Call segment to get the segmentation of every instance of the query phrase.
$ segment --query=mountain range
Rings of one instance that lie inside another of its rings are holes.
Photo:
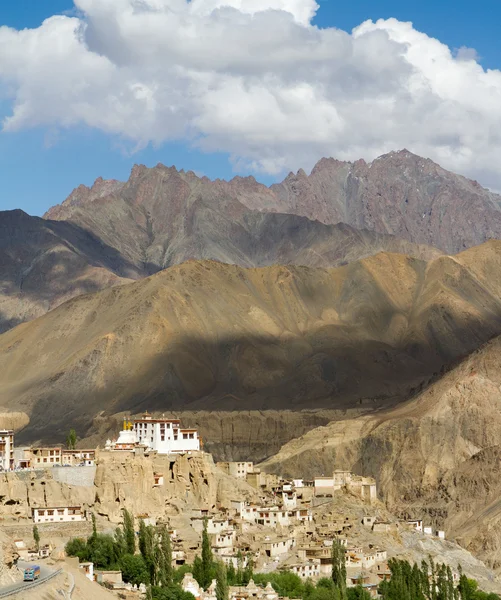
[[[501,402],[499,373],[501,325],[501,196],[405,150],[384,155],[370,163],[321,159],[309,175],[302,170],[267,188],[252,177],[216,180],[164,166],[134,166],[127,182],[97,179],[91,188],[81,185],[39,219],[19,210],[0,212],[0,412],[20,427],[15,436],[20,443],[60,440],[72,426],[85,443],[96,444],[115,434],[120,416],[145,410],[181,416],[187,425],[197,426],[216,458],[265,460],[262,468],[307,477],[339,467],[375,477],[389,507],[403,516],[426,516],[496,568],[501,567],[501,511],[497,498]]]
[[[433,162],[403,151],[383,156],[369,164],[362,161],[351,163],[322,158],[308,177],[302,170],[269,188],[251,178],[236,177],[229,182],[210,179],[159,165],[151,169],[135,165],[127,182],[98,179],[91,188],[81,185],[61,204],[50,209],[42,219],[17,211],[0,212],[0,332],[24,321],[41,315],[72,297],[144,277],[189,259],[211,259],[247,267],[277,264],[293,264],[317,267],[336,266],[383,251],[397,252],[424,259],[434,258],[443,252],[456,252],[489,239],[501,237],[500,197],[482,188],[476,183],[443,170]]]

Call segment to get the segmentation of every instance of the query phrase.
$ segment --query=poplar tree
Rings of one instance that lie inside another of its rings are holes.
[[[134,517],[128,510],[124,508],[123,511],[123,523],[124,543],[127,554],[134,554],[136,547],[135,540],[134,521]]]
[[[227,578],[227,571],[225,565],[221,562],[216,563],[216,581],[217,579],[216,588],[216,600],[229,600],[229,588]]]
[[[209,536],[207,530],[207,519],[205,519],[202,537],[202,575],[203,583],[202,585],[203,589],[207,589],[211,583],[213,570],[213,558],[211,546]]]
[[[158,562],[159,568],[159,581],[162,586],[165,587],[171,584],[173,580],[172,557],[172,552],[170,535],[166,527],[163,526],[160,533],[159,547],[159,558]]]
[[[336,589],[339,591],[340,600],[347,600],[346,583],[346,572],[345,549],[337,537],[333,541],[331,556],[332,560],[332,580]]]
[[[34,525],[33,528],[33,537],[35,544],[35,548],[37,552],[39,551],[40,543],[40,536],[39,531],[37,525]]]

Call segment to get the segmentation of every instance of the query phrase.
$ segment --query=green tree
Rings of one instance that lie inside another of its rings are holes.
[[[183,590],[179,585],[174,585],[172,584],[165,588],[163,587],[152,587],[152,600],[195,600],[194,596],[190,593]]]
[[[345,548],[336,537],[333,541],[331,554],[332,562],[332,580],[336,589],[339,590],[340,600],[347,600],[346,585],[346,571],[345,552]]]
[[[123,511],[123,527],[124,543],[127,554],[134,554],[136,549],[135,539],[134,522],[134,517],[128,510],[124,508]]]
[[[138,585],[141,583],[148,584],[150,580],[149,572],[143,557],[140,555],[125,554],[120,561],[120,566],[123,578],[125,582],[129,582],[134,585]]]
[[[227,571],[225,565],[221,562],[216,563],[216,596],[217,600],[229,600],[229,589],[227,577]]]
[[[87,542],[87,550],[88,560],[93,562],[96,568],[101,569],[109,569],[116,568],[120,557],[117,554],[117,547],[114,539],[111,535],[98,534],[94,537],[91,535]]]
[[[193,565],[192,572],[194,578],[201,587],[203,587],[202,584],[204,580],[202,560],[197,554],[194,559]]]
[[[299,576],[289,571],[279,573],[260,574],[256,573],[254,576],[255,583],[265,585],[270,582],[279,596],[291,598],[303,598],[304,589],[303,582]]]
[[[38,553],[40,546],[40,536],[39,531],[37,525],[34,525],[33,528],[33,537],[35,544],[35,548]]]
[[[370,595],[361,585],[355,586],[357,587],[347,589],[347,596],[348,600],[372,600]]]
[[[68,449],[73,450],[76,448],[77,438],[78,440],[77,435],[75,429],[70,429],[66,439],[66,445]]]
[[[88,560],[88,554],[87,543],[84,539],[80,538],[73,538],[69,540],[65,547],[65,551],[67,556],[78,557],[80,561],[84,561]]]
[[[156,549],[157,543],[155,533],[152,526],[146,526],[143,520],[140,520],[139,535],[139,547],[140,553],[144,560],[150,576],[150,580],[153,585],[157,584],[157,576],[156,562],[157,554]]]
[[[164,525],[160,532],[160,537],[159,544],[157,548],[157,560],[156,560],[158,571],[158,580],[161,585],[165,587],[173,583],[172,552],[170,535],[166,527]]]
[[[204,524],[202,536],[202,579],[203,583],[201,585],[205,591],[209,586],[211,584],[214,572],[214,564],[210,540],[207,530],[207,519],[205,519]]]
[[[233,561],[228,565],[227,570],[227,579],[229,586],[233,586],[237,584],[237,575]]]

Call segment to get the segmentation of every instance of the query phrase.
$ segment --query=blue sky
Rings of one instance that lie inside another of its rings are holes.
[[[229,158],[231,143],[227,144],[228,152],[209,151],[205,152],[190,147],[190,142],[160,141],[134,153],[124,151],[120,136],[80,124],[66,128],[43,124],[0,133],[0,172],[3,193],[0,199],[0,209],[21,208],[30,214],[41,215],[50,206],[60,202],[80,183],[90,184],[98,177],[126,179],[134,162],[152,166],[159,162],[206,174],[210,177],[232,178],[236,173],[248,175],[249,167],[233,168]],[[376,2],[369,0],[340,3],[333,0],[319,0],[320,7],[313,23],[322,28],[338,28],[348,32],[365,20],[394,17],[400,21],[412,21],[415,29],[439,40],[453,49],[463,46],[477,50],[480,64],[486,69],[497,69],[501,67],[501,47],[498,41],[498,30],[501,19],[501,3],[496,0],[475,2],[457,1],[453,4],[426,0],[405,2],[390,0]],[[66,0],[17,0],[0,2],[0,23],[16,29],[37,28],[45,18],[72,10],[74,3]],[[282,178],[284,172],[267,172],[259,169],[254,173],[262,182],[269,183]],[[13,111],[10,99],[0,97],[0,116],[5,117]],[[489,185],[494,175],[486,175],[485,184]],[[288,165],[286,156],[283,164]]]

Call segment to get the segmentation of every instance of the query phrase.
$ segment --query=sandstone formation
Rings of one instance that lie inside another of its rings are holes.
[[[440,257],[428,263],[401,255],[383,253],[336,269],[312,269],[301,267],[274,267],[251,270],[213,262],[191,262],[168,269],[146,279],[71,300],[37,320],[20,326],[0,336],[1,405],[4,410],[23,411],[31,420],[17,439],[24,441],[64,439],[69,426],[76,426],[81,437],[91,436],[93,419],[98,415],[147,410],[222,411],[304,409],[368,410],[403,400],[435,377],[452,361],[467,354],[501,331],[501,242],[492,242],[454,257]]]
[[[229,507],[232,499],[253,500],[257,499],[257,491],[242,481],[236,480],[217,469],[211,456],[204,453],[180,456],[173,460],[163,456],[138,458],[128,453],[110,453],[102,452],[98,459],[93,480],[82,479],[82,485],[68,485],[58,480],[58,467],[44,471],[7,472],[0,475],[0,503],[2,518],[30,523],[32,517],[31,510],[35,507],[50,507],[81,506],[86,510],[91,510],[111,523],[119,523],[122,519],[122,508],[126,508],[135,514],[149,514],[161,519],[180,514],[188,507],[209,509]],[[164,483],[161,487],[154,487],[154,473],[163,473]],[[84,471],[93,467],[80,467]]]
[[[448,538],[454,538],[499,572],[501,565],[501,484],[499,478],[499,463],[501,456],[501,338],[497,337],[413,399],[393,409],[342,421],[334,421],[327,426],[318,428],[285,445],[278,454],[262,465],[266,470],[310,477],[340,467],[376,477],[380,491],[389,509],[405,517],[424,517],[445,529]]]

